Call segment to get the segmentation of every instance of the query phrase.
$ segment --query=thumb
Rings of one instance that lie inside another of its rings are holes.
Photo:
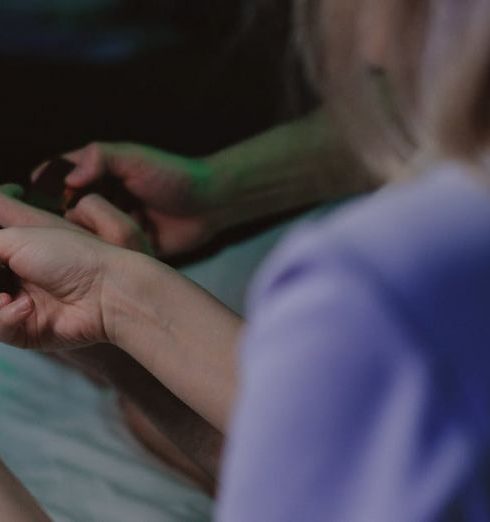
[[[34,304],[32,300],[27,294],[23,293],[13,300],[11,297],[3,293],[0,296],[0,338],[2,342],[11,343],[13,342],[19,328],[21,328],[26,319],[30,316],[34,309]]]
[[[108,242],[121,247],[145,253],[149,255],[154,255],[149,243],[142,231],[133,219],[99,195],[95,194],[89,194],[80,200],[78,204],[72,209],[66,212],[65,217],[67,220],[88,230]]]
[[[92,181],[90,173],[86,171],[83,167],[77,166],[72,171],[65,179],[66,184],[72,187],[80,187],[84,186]]]
[[[69,186],[77,189],[85,187],[93,183],[102,176],[107,173],[112,153],[112,148],[107,144],[93,143],[83,148],[66,154],[63,156],[77,166],[65,177],[65,183]]]

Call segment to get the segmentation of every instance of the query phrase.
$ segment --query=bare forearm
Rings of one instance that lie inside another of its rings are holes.
[[[97,345],[77,351],[76,360],[98,370],[101,374],[105,376],[117,390],[139,408],[168,439],[171,443],[208,475],[210,482],[214,482],[217,478],[223,440],[223,435],[213,427],[159,382],[157,378],[152,375],[124,351],[112,345]]]
[[[127,277],[122,281],[117,295],[107,300],[112,323],[109,327],[112,342],[123,349],[149,371],[176,396],[221,432],[224,431],[236,388],[235,352],[234,348],[241,324],[241,319],[203,290],[159,262],[139,254],[131,253],[131,264],[138,267],[135,276]]]
[[[219,152],[205,159],[214,172],[218,193],[222,194],[219,220],[231,225],[253,220],[264,216],[289,210],[324,201],[330,201],[374,188],[373,180],[355,161],[334,130],[330,127],[326,116],[321,109],[304,118],[275,128],[254,138]]]

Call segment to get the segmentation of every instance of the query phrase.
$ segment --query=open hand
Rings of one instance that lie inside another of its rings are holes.
[[[0,293],[0,340],[21,347],[47,350],[51,349],[72,348],[110,341],[107,332],[104,314],[104,300],[110,299],[111,289],[116,289],[125,272],[124,251],[111,246],[87,234],[60,228],[26,228],[7,228],[0,231],[0,260],[9,266],[22,280],[22,291],[15,297]]]

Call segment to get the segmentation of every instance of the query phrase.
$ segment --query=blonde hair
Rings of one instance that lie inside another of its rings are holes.
[[[311,78],[320,88],[344,129],[349,140],[363,157],[367,165],[384,180],[402,177],[413,172],[414,164],[445,158],[454,158],[477,163],[487,154],[490,143],[490,0],[385,0],[390,23],[390,40],[387,47],[386,68],[383,74],[371,68],[361,54],[361,14],[366,3],[362,0],[297,0],[296,19],[299,45],[303,48]]]

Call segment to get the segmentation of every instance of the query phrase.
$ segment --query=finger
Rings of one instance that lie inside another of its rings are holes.
[[[40,177],[45,175],[50,169],[48,168],[59,161],[61,157],[59,156],[44,162],[34,169],[30,177],[32,183],[36,183]],[[57,172],[56,177],[63,175],[58,173],[62,167],[63,174],[68,166],[64,164],[60,167],[58,164],[55,168]],[[64,159],[68,159],[65,154]],[[74,168],[75,167],[71,167],[70,171]],[[70,161],[69,163],[75,163]]]
[[[66,184],[73,188],[81,188],[91,184],[104,175],[107,170],[108,157],[111,153],[111,148],[109,144],[93,143],[81,149],[65,154],[64,157],[77,165],[68,175],[65,179]]]
[[[34,310],[34,304],[31,298],[26,293],[21,293],[16,299],[0,307],[0,339],[4,342],[11,342],[15,337],[18,330],[32,313]]]
[[[8,184],[4,184],[0,185],[0,193],[1,193],[12,198],[21,199],[24,195],[24,190],[22,186],[17,184],[11,183],[6,183]]]
[[[66,183],[74,188],[81,188],[93,182],[104,174],[105,169],[104,162],[104,156],[109,148],[106,144],[98,143],[92,143],[84,147],[64,154],[63,153],[62,157],[74,163],[76,166],[65,179]],[[35,168],[31,174],[31,181],[35,182],[43,172],[50,162],[46,161]]]
[[[51,213],[31,206],[23,202],[6,195],[1,189],[0,192],[0,225],[4,227],[23,226],[64,227],[62,228],[76,229],[74,225]]]
[[[90,194],[80,200],[76,206],[65,214],[66,219],[92,232],[108,242],[121,247],[152,254],[152,251],[143,233],[136,223],[127,215],[98,194]]]
[[[10,294],[3,292],[1,292],[0,295],[0,308],[1,308],[8,304],[12,301],[12,297]]]

